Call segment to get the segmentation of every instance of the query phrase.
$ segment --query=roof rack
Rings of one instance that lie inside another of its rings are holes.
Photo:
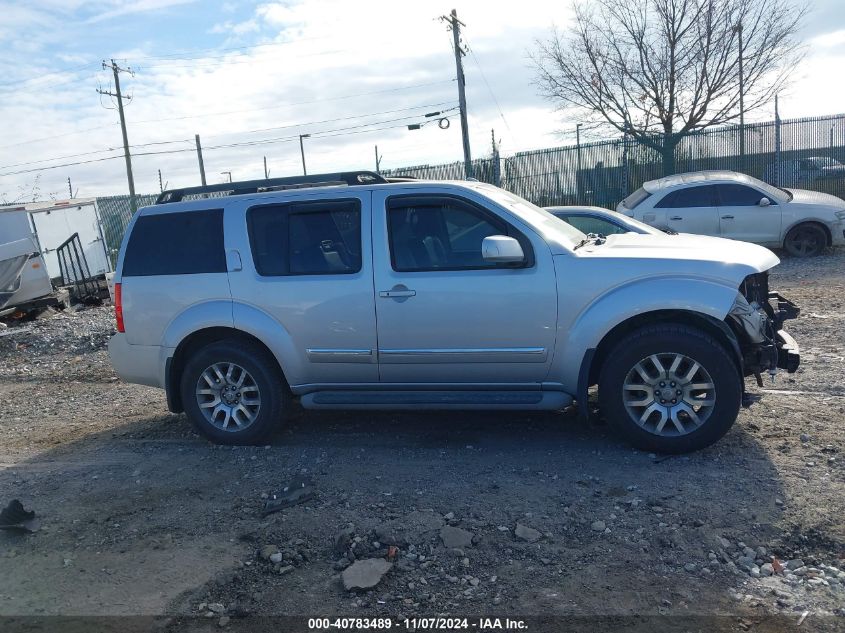
[[[236,195],[301,188],[345,185],[349,186],[379,184],[383,184],[388,182],[385,178],[378,174],[368,171],[352,171],[346,172],[307,175],[225,183],[175,189],[169,189],[161,193],[156,200],[155,204],[162,204],[178,202],[183,200],[187,196],[217,193],[224,195]]]

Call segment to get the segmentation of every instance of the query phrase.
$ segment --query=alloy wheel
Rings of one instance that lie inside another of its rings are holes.
[[[258,417],[261,401],[259,388],[254,378],[242,367],[232,362],[218,362],[208,367],[200,374],[195,391],[197,405],[207,421],[216,428],[231,432],[240,431],[252,425]]]
[[[711,415],[716,401],[715,383],[707,370],[692,358],[678,353],[662,353],[651,355],[637,362],[627,374],[621,390],[625,408],[632,420],[645,430],[659,436],[679,436],[689,434],[702,426]]]

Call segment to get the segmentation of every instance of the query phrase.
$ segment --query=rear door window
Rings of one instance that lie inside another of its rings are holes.
[[[253,207],[246,212],[251,248],[256,271],[263,276],[342,274],[357,273],[361,268],[361,219],[360,202],[356,200],[332,200]]]
[[[695,186],[679,189],[666,195],[663,199],[655,205],[658,208],[684,208],[707,207],[715,206],[715,185],[704,185],[702,186]]]
[[[137,219],[131,233],[124,258],[122,273],[123,277],[212,273],[226,272],[223,232],[223,209],[213,209],[148,215],[143,215]]]

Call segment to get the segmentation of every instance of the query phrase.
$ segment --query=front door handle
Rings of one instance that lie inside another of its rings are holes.
[[[734,219],[735,216],[733,215],[725,215],[721,216],[721,219]]]
[[[392,298],[397,300],[400,302],[406,301],[407,299],[416,295],[416,291],[409,289],[403,284],[398,284],[389,290],[379,292],[379,297],[384,298]]]
[[[380,291],[378,295],[382,298],[404,298],[416,296],[416,291],[409,289],[394,289],[387,291]]]
[[[678,221],[676,220],[681,220],[684,218],[681,216],[672,216],[668,219]]]

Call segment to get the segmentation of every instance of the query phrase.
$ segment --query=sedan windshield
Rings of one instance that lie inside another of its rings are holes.
[[[774,202],[783,203],[790,201],[793,195],[786,190],[779,188],[747,175],[743,175],[744,178],[749,185],[751,185],[764,192],[767,197]]]

